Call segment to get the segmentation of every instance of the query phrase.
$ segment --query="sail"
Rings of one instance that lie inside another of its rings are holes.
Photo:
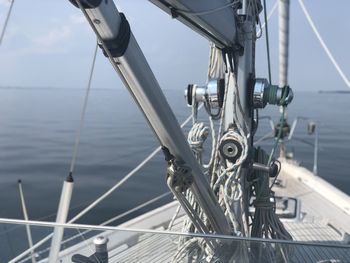
[[[234,46],[236,37],[236,24],[234,11],[233,7],[238,3],[227,0],[204,0],[200,1],[192,0],[148,0],[176,19],[180,21],[192,29],[205,37],[214,43],[217,47],[222,48],[226,46]]]

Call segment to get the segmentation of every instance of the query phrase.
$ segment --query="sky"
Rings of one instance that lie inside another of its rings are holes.
[[[79,10],[70,4],[68,0],[15,0],[13,11],[4,40],[0,48],[0,87],[49,87],[82,88],[86,86],[95,44],[95,37]],[[146,0],[115,0],[119,9],[125,13],[131,25],[132,30],[163,89],[174,89],[182,91],[189,83],[205,84],[206,79],[209,49],[208,41],[169,16]],[[291,0],[291,28],[289,82],[294,90],[345,90],[347,87],[334,68],[316,38],[302,12],[297,0]],[[325,41],[347,77],[350,78],[350,1],[346,0],[329,1],[323,0],[305,0],[306,5],[314,21]],[[121,89],[123,87],[118,77],[105,57],[99,51],[93,82],[93,88]],[[278,19],[276,11],[269,21],[273,81],[278,84]],[[267,77],[266,49],[264,36],[257,41],[256,73],[257,77]],[[0,28],[2,27],[9,4],[9,0],[0,0]],[[267,0],[269,11],[276,0]]]

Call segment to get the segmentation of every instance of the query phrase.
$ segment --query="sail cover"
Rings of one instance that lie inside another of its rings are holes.
[[[234,4],[232,0],[200,0],[202,1],[194,0],[148,0],[176,19],[180,21],[212,42],[219,48],[230,47],[234,46],[236,37],[235,13],[233,8]]]

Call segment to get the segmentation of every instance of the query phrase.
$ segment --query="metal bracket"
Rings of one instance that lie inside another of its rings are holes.
[[[192,185],[193,181],[193,177],[191,168],[183,163],[178,162],[174,160],[170,162],[169,163],[167,170],[167,182],[170,188],[175,190],[175,191],[183,193],[184,192]]]

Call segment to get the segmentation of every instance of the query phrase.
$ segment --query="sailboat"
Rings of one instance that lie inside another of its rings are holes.
[[[90,210],[132,176],[132,172],[72,219],[67,219],[74,182],[74,165],[81,132],[78,129],[70,173],[64,183],[55,222],[24,220],[1,218],[1,223],[26,225],[29,248],[13,258],[8,262],[77,262],[81,263],[110,262],[350,262],[350,197],[317,176],[317,124],[309,122],[308,132],[315,135],[315,162],[313,172],[299,165],[288,153],[287,140],[291,140],[298,120],[289,125],[287,115],[288,105],[293,103],[293,91],[288,82],[289,4],[289,0],[279,0],[279,45],[280,77],[278,85],[271,83],[271,74],[266,1],[254,0],[185,0],[149,0],[157,7],[210,41],[210,55],[207,81],[199,84],[189,84],[185,91],[185,99],[193,114],[184,123],[192,121],[192,126],[186,138],[155,77],[132,31],[126,14],[120,13],[113,1],[95,0],[70,0],[83,14],[97,38],[98,45],[132,96],[161,145],[134,170],[139,169],[159,151],[163,152],[166,165],[166,183],[174,197],[174,201],[117,226],[110,226],[108,221],[99,226],[73,223]],[[254,137],[259,127],[259,113],[268,105],[277,107],[281,110],[280,122],[273,126],[272,151],[268,152],[260,147]],[[259,35],[265,29],[269,77],[255,76],[255,45]],[[52,233],[39,241],[33,242],[30,231],[33,226],[49,227],[53,229]],[[204,160],[203,151],[210,134],[211,142],[209,161]],[[198,116],[199,112],[207,113],[209,126],[202,122]],[[64,234],[71,229],[78,230],[78,234],[67,238]],[[264,27],[259,19],[262,14],[265,21]],[[86,107],[85,99],[81,121]],[[339,67],[340,75],[347,80]],[[22,206],[25,212],[25,203],[22,198]],[[279,147],[280,157],[275,156]]]

